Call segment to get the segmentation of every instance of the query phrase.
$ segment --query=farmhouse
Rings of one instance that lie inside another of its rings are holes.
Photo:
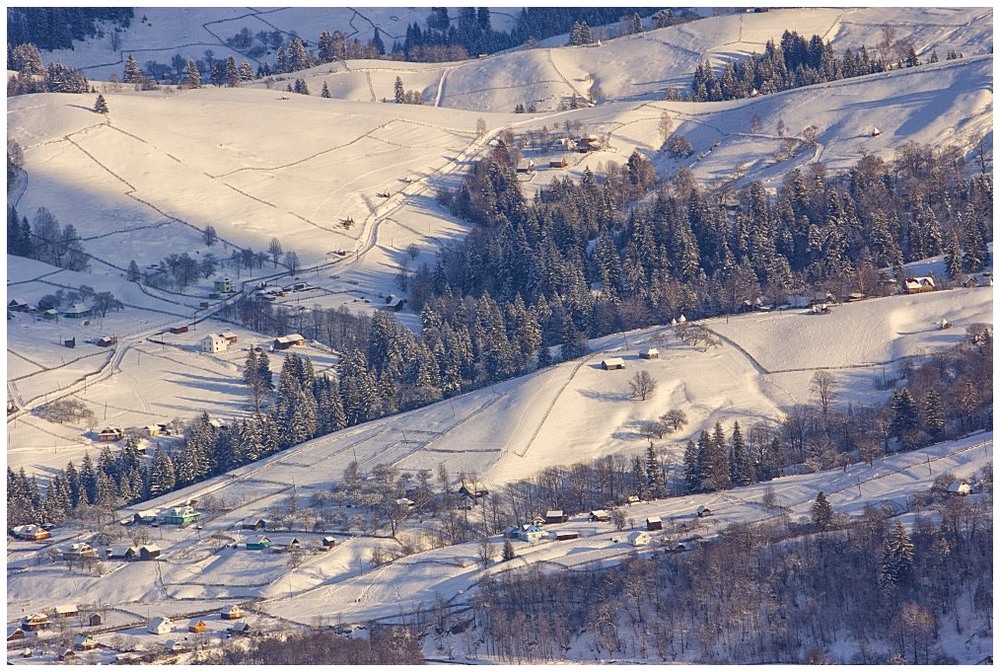
[[[237,605],[228,605],[221,610],[220,615],[223,620],[238,620],[243,618],[245,614],[241,607]]]
[[[197,521],[202,515],[187,504],[183,506],[173,507],[167,510],[160,518],[162,523],[170,525],[186,525]]]
[[[57,618],[67,618],[79,615],[79,611],[76,604],[66,604],[64,605],[59,605],[55,607],[55,614]]]
[[[51,623],[47,615],[41,613],[37,613],[32,615],[23,617],[21,625],[22,629],[30,632],[43,630],[49,627]]]
[[[237,621],[227,628],[227,632],[236,635],[245,635],[249,634],[251,629],[249,625],[244,621]]]
[[[262,536],[252,537],[246,541],[246,550],[261,550],[270,548],[272,544],[271,540],[266,536],[260,535]]]
[[[537,525],[532,524],[527,526],[527,524],[513,530],[512,535],[515,538],[530,543],[534,543],[545,537],[546,533]]]
[[[659,517],[655,516],[651,516],[646,518],[646,527],[647,531],[662,530],[662,521]]]
[[[91,316],[91,310],[82,304],[76,303],[71,306],[67,309],[63,311],[62,315],[69,318],[83,318]]]
[[[138,556],[138,548],[122,545],[120,546],[113,546],[106,549],[105,553],[108,560],[131,560]]]
[[[224,293],[230,293],[234,291],[232,282],[230,278],[226,277],[225,278],[213,280],[213,288],[215,292]]]
[[[648,532],[639,530],[629,533],[628,540],[629,544],[634,547],[650,545],[651,537]]]
[[[595,510],[590,512],[588,519],[591,522],[606,522],[610,521],[610,514],[605,510]]]
[[[38,541],[50,538],[51,536],[50,532],[36,525],[30,524],[13,527],[12,532],[14,537],[18,539],[32,541]]]
[[[650,347],[646,349],[639,352],[640,357],[644,359],[659,359],[659,354],[658,350],[654,347]]]
[[[173,629],[173,623],[168,617],[158,616],[150,619],[147,624],[147,631],[153,634],[161,635],[170,633]]]
[[[92,636],[94,635],[87,633],[89,634],[81,634],[76,636],[74,640],[74,645],[76,649],[84,651],[91,650],[98,647],[100,643]]]
[[[124,438],[124,431],[119,427],[106,427],[99,433],[98,438],[100,442],[115,442]]]
[[[619,357],[613,357],[602,360],[601,365],[604,370],[610,370],[625,369],[625,363],[623,359]]]
[[[195,618],[190,621],[188,627],[188,632],[195,633],[201,633],[207,631],[207,626],[204,620],[199,619]]]
[[[156,522],[159,511],[155,509],[150,509],[146,510],[141,510],[136,512],[133,517],[132,522],[135,524],[150,524]]]
[[[96,550],[89,544],[85,542],[78,542],[70,544],[68,547],[61,548],[61,553],[64,559],[69,560],[89,558],[96,558],[97,554]]]
[[[227,351],[228,349],[228,343],[224,336],[220,334],[211,334],[204,337],[201,342],[203,351],[211,354]]]
[[[161,549],[156,544],[148,544],[139,547],[138,551],[139,559],[145,561],[156,560],[162,553]]]
[[[283,336],[274,339],[273,346],[275,350],[284,350],[296,345],[300,346],[305,344],[305,338],[299,334],[291,334]]]
[[[248,530],[260,530],[266,528],[266,521],[261,518],[247,518],[242,521],[241,525],[241,529]]]
[[[13,299],[9,301],[7,309],[11,312],[28,312],[29,304],[21,302],[16,299]]]
[[[920,293],[935,290],[935,283],[933,277],[929,276],[918,277],[906,278],[904,282],[906,291],[909,294]]]

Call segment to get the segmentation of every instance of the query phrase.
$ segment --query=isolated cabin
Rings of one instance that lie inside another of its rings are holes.
[[[601,365],[604,370],[610,370],[625,369],[625,363],[623,359],[619,357],[613,357],[602,360]]]
[[[610,521],[610,514],[605,510],[595,510],[590,512],[588,519],[591,522],[606,522]]]
[[[658,350],[654,347],[650,347],[646,349],[639,352],[640,357],[644,359],[659,359],[659,354]]]
[[[628,540],[629,544],[634,547],[650,545],[651,537],[648,532],[639,530],[629,533]]]
[[[334,537],[330,536],[325,536],[321,541],[323,551],[327,551],[335,547],[336,541]]]
[[[210,334],[202,339],[202,351],[210,353],[216,353],[223,352],[228,350],[228,343],[222,334]]]
[[[87,625],[92,627],[99,626],[103,624],[103,618],[101,614],[94,612],[89,615],[87,619]]]
[[[147,624],[147,631],[153,634],[161,635],[170,633],[173,629],[173,623],[168,617],[158,616],[150,619]]]
[[[935,283],[933,277],[927,276],[918,277],[907,278],[904,280],[906,292],[912,294],[933,291],[935,288]]]
[[[662,520],[656,516],[646,517],[646,527],[647,531],[662,530]]]
[[[406,302],[406,299],[390,294],[385,300],[385,304],[382,309],[398,312],[402,309]]]

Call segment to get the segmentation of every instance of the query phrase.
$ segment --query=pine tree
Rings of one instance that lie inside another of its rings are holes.
[[[738,486],[748,485],[756,481],[752,461],[738,422],[735,420],[731,442],[731,456],[730,460],[731,478],[733,485]]]
[[[510,539],[506,539],[504,543],[502,554],[502,561],[507,562],[511,560],[516,556],[515,551]]]
[[[175,488],[176,482],[176,478],[174,466],[169,454],[157,447],[154,453],[152,463],[150,481],[150,492],[154,497],[171,491]]]
[[[951,280],[956,280],[961,277],[963,266],[963,255],[960,242],[957,233],[953,232],[949,235],[945,249],[944,259],[947,277]]]
[[[254,72],[250,63],[247,59],[243,59],[240,64],[239,71],[240,80],[243,82],[251,82],[254,78]]]
[[[201,76],[195,61],[188,59],[186,66],[186,72],[183,81],[183,85],[188,88],[194,89],[201,88]]]
[[[94,112],[101,114],[109,114],[108,106],[106,101],[102,94],[98,94],[94,107]]]
[[[945,423],[941,397],[937,390],[931,389],[925,397],[923,407],[923,427],[935,442],[944,431]]]
[[[394,99],[395,103],[402,104],[405,100],[405,92],[403,83],[400,77],[398,75],[395,80],[394,87]]]
[[[731,487],[730,469],[727,443],[721,422],[717,422],[712,435],[709,439],[706,434],[707,441],[704,450],[705,454],[701,464],[703,489],[711,491],[723,490]]]
[[[239,68],[234,57],[231,55],[227,57],[225,64],[225,83],[227,87],[239,87],[241,83],[241,78]]]
[[[655,499],[667,495],[666,490],[664,476],[662,469],[656,456],[652,441],[650,441],[646,455],[646,472],[645,474],[649,498]]]
[[[326,81],[324,81],[323,86],[321,92],[321,97],[326,98],[331,98],[331,94],[329,90],[328,85]]]
[[[892,417],[890,427],[893,436],[899,437],[904,451],[914,448],[914,434],[918,426],[918,411],[917,406],[908,388],[904,387],[893,392],[890,403]]]
[[[893,529],[884,542],[880,576],[880,586],[884,591],[889,592],[895,588],[904,587],[909,583],[912,577],[914,558],[914,546],[906,529],[902,522],[897,521]]]
[[[133,54],[129,54],[127,58],[123,73],[122,82],[129,84],[136,84],[141,83],[144,78],[144,76]]]
[[[820,491],[817,496],[812,506],[811,513],[813,523],[818,529],[824,530],[832,526],[833,512],[832,508],[823,491]]]
[[[684,466],[684,482],[685,492],[689,494],[698,492],[702,481],[698,457],[699,454],[698,449],[693,441],[689,439],[686,445],[683,458]]]

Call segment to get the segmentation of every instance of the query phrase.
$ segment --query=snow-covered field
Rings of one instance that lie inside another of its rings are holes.
[[[285,305],[370,311],[392,292],[401,266],[415,267],[470,230],[435,204],[436,189],[454,185],[496,134],[579,122],[583,131],[610,135],[607,149],[570,157],[567,170],[538,170],[528,189],[642,152],[666,175],[687,164],[702,183],[757,179],[774,186],[789,169],[817,160],[840,172],[869,152],[889,158],[902,141],[963,144],[981,133],[992,139],[992,9],[789,9],[718,17],[586,47],[521,50],[462,63],[424,64],[357,61],[326,64],[303,74],[313,95],[285,94],[283,83],[234,89],[106,91],[110,116],[94,115],[91,96],[44,94],[8,99],[7,134],[23,146],[28,177],[9,198],[29,220],[39,206],[75,226],[93,259],[91,273],[75,273],[16,257],[7,257],[7,297],[31,303],[54,291],[87,285],[116,294],[126,307],[103,318],[38,320],[19,312],[6,324],[8,397],[25,409],[7,423],[7,464],[43,477],[97,449],[93,431],[107,425],[139,426],[207,413],[226,420],[248,413],[252,401],[240,378],[247,346],[268,344],[271,338],[209,318],[220,301],[206,301],[214,279],[229,275],[239,286],[286,273],[267,262],[251,271],[225,266],[180,294],[148,289],[124,280],[130,259],[144,269],[174,252],[227,258],[240,247],[263,251],[274,236],[304,262],[299,277],[317,288],[279,299]],[[231,601],[264,598],[254,623],[358,621],[395,615],[442,597],[459,603],[482,576],[475,544],[423,551],[376,569],[368,561],[377,539],[353,536],[291,568],[284,554],[246,551],[239,520],[262,514],[295,488],[301,498],[326,489],[354,459],[367,471],[381,462],[412,472],[445,463],[451,475],[474,474],[489,488],[532,475],[544,468],[646,449],[639,426],[674,407],[685,411],[691,423],[662,443],[676,464],[686,441],[716,424],[774,422],[791,404],[810,403],[809,378],[820,368],[833,373],[842,400],[884,401],[871,380],[907,357],[951,348],[973,322],[993,323],[991,287],[891,297],[835,306],[830,316],[795,310],[706,320],[722,344],[703,352],[681,343],[670,327],[660,326],[594,340],[586,357],[401,415],[350,428],[149,503],[150,508],[211,494],[227,506],[200,530],[159,527],[150,538],[165,550],[162,563],[123,563],[102,579],[41,560],[45,545],[8,543],[8,615],[12,618],[64,602],[118,606],[115,624],[126,625],[156,614],[215,613],[209,629],[221,630],[216,609]],[[663,101],[663,88],[687,84],[696,64],[756,52],[786,29],[831,40],[835,50],[878,43],[883,24],[912,39],[922,60],[935,45],[941,63],[743,101],[698,104]],[[388,43],[425,15],[426,9],[226,9],[187,11],[141,8],[118,53],[97,40],[57,55],[97,80],[121,72],[122,53],[167,61],[182,45],[226,57],[220,38],[271,24],[315,41],[320,30],[342,28],[366,40],[376,24]],[[802,516],[820,489],[839,511],[856,512],[868,501],[897,500],[931,485],[926,466],[968,477],[993,458],[991,432],[843,471],[788,477],[771,483],[783,504]],[[718,512],[707,532],[729,522],[760,519],[763,484],[729,492],[640,504],[629,515],[685,520],[704,502]],[[564,527],[581,531],[581,540],[518,548],[519,563],[538,560],[563,566],[613,559],[628,550],[611,539],[611,526],[583,523],[578,516]],[[28,411],[60,396],[80,400],[95,414],[97,426],[49,423]],[[779,119],[794,137],[811,124],[819,129],[817,145],[775,165]],[[659,152],[661,113],[695,146],[696,156],[681,162]],[[590,109],[557,112],[562,97],[585,94],[596,81],[605,101]],[[637,369],[649,372],[659,385],[646,402],[628,398],[628,380]],[[386,104],[397,76],[425,96],[423,106]],[[213,355],[200,351],[199,338],[223,331],[237,333],[235,349]],[[327,347],[309,343],[301,349],[321,372],[338,361]],[[625,358],[625,371],[603,371],[599,361],[608,354]],[[652,344],[661,350],[659,360],[640,360],[638,350]],[[514,115],[515,104],[537,102],[538,114]],[[69,528],[56,533],[60,545],[87,533]],[[221,239],[209,248],[200,232],[210,224]],[[100,348],[90,340],[118,335],[118,347]],[[940,273],[940,257],[911,271]],[[403,311],[399,320],[416,330],[418,317]],[[421,529],[404,530],[420,549]],[[171,335],[169,327],[189,324],[191,332]],[[750,131],[753,114],[762,120],[763,132]],[[129,635],[164,641],[133,627]],[[945,62],[950,47],[965,57]],[[326,81],[334,99],[318,97]],[[937,330],[943,317],[955,328]]]

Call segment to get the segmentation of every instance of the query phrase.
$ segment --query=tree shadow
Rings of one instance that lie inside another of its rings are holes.
[[[577,392],[583,396],[592,399],[616,402],[628,401],[630,399],[630,395],[625,392],[618,393],[612,392],[601,392],[593,390],[584,390],[582,389]]]

